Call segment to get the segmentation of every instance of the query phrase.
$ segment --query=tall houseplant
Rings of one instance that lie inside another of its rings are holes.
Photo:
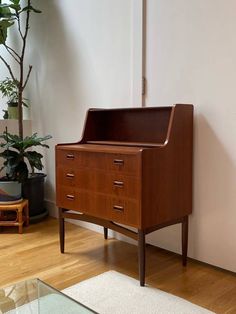
[[[40,142],[50,138],[50,135],[40,139],[35,133],[30,137],[24,137],[23,126],[23,105],[25,105],[24,93],[32,71],[32,65],[26,66],[25,57],[27,45],[27,40],[29,32],[30,19],[31,13],[41,13],[41,11],[34,8],[31,0],[9,0],[6,4],[0,0],[0,46],[5,50],[6,54],[0,54],[0,63],[8,70],[9,76],[6,80],[14,85],[14,96],[17,101],[18,115],[18,135],[14,135],[10,134],[6,131],[1,137],[2,140],[1,147],[6,150],[0,154],[4,159],[4,165],[9,174],[14,172],[16,164],[20,165],[20,169],[23,169],[24,176],[19,176],[19,172],[15,172],[15,177],[10,179],[16,181],[23,182],[23,196],[29,199],[30,216],[34,216],[41,213],[43,205],[43,185],[45,175],[41,173],[37,174],[32,173],[28,177],[24,174],[28,173],[28,166],[32,166],[32,157],[34,157],[35,165],[32,167],[40,170],[42,169],[42,165],[41,161],[42,155],[36,152],[25,151],[26,145],[29,148],[36,146],[48,147]],[[18,37],[17,48],[8,44],[8,35],[12,32]],[[24,162],[28,158],[28,164]]]
[[[13,82],[17,82],[18,104],[18,126],[19,136],[23,139],[23,106],[24,102],[23,98],[23,94],[27,85],[32,69],[32,65],[29,65],[26,72],[25,65],[25,59],[26,47],[29,30],[30,15],[32,12],[37,13],[41,13],[41,11],[34,8],[31,0],[27,0],[24,6],[25,1],[17,0],[9,0],[9,3],[2,3],[2,0],[0,0],[0,45],[7,51],[8,56],[13,62],[9,62],[7,58],[0,54],[0,59],[8,71],[11,79]],[[19,49],[9,45],[7,41],[8,35],[10,29],[14,31],[14,35],[17,35],[20,43]],[[17,67],[15,71],[13,65],[15,63]]]

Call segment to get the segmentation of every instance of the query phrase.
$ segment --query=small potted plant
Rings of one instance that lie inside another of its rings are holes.
[[[5,80],[1,81],[0,82],[0,91],[2,94],[2,96],[8,98],[7,105],[8,105],[7,114],[7,118],[10,119],[18,119],[18,88],[19,82],[10,78],[7,77]],[[28,104],[26,103],[27,99],[23,98],[23,102],[22,102],[24,106],[28,107]]]
[[[20,136],[16,135],[8,134],[7,129],[0,137],[0,146],[1,150],[0,155],[4,160],[3,166],[0,170],[1,171],[5,170],[5,175],[1,177],[0,182],[0,203],[14,203],[20,201],[22,197],[21,194],[21,184],[27,182],[29,174],[31,172],[31,176],[34,176],[35,169],[39,170],[43,170],[42,160],[43,155],[35,151],[31,151],[32,147],[39,146],[48,148],[49,146],[43,143],[45,141],[52,137],[50,135],[41,138],[37,136],[37,132],[30,136],[26,136],[23,140]],[[31,170],[32,171],[28,171],[28,164]]]

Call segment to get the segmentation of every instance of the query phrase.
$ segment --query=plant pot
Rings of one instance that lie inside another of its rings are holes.
[[[36,221],[38,216],[43,217],[45,216],[47,212],[44,207],[44,183],[46,175],[42,173],[37,173],[35,174],[30,176],[22,185],[22,193],[23,197],[29,200],[29,214],[31,222],[34,217],[35,217]]]
[[[18,119],[18,103],[8,103],[8,119]]]
[[[6,181],[2,180],[4,181],[0,181],[0,204],[14,204],[20,202],[22,199],[21,188],[22,190],[22,185],[16,181]]]

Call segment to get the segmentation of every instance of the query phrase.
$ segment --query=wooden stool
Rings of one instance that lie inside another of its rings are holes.
[[[0,227],[3,226],[18,226],[19,230],[19,234],[22,234],[24,221],[26,226],[30,225],[29,224],[29,213],[28,200],[25,199],[20,202],[15,204],[7,204],[5,205],[1,204],[0,207]],[[4,212],[8,212],[6,211],[16,211],[16,219],[11,221],[12,220],[7,220],[7,215],[5,216]]]

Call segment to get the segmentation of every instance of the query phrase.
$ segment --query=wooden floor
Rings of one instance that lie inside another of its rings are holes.
[[[86,279],[112,269],[138,279],[137,246],[113,239],[104,240],[102,235],[82,228],[66,222],[66,239],[65,254],[60,254],[59,248],[57,219],[49,218],[43,222],[24,228],[24,233],[19,235],[16,228],[4,228],[0,234],[0,286],[5,286],[24,279],[38,277],[58,289],[62,289]],[[147,246],[147,267],[146,282],[150,285],[188,300],[218,313],[236,314],[236,275],[195,261],[190,260],[186,268],[182,267],[181,260],[179,256],[151,246]]]

